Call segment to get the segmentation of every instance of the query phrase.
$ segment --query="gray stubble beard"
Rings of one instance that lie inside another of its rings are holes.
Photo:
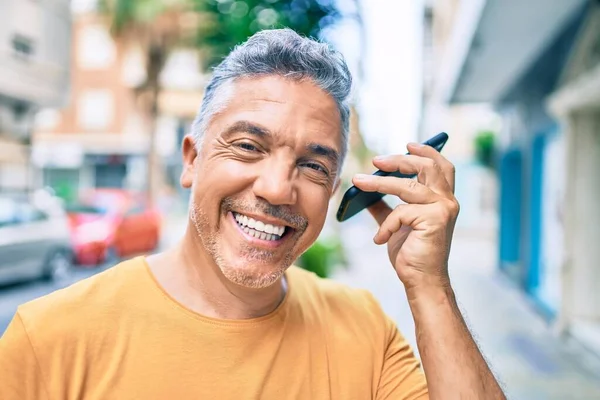
[[[250,269],[235,267],[228,264],[219,250],[217,235],[210,232],[210,226],[207,216],[200,207],[197,206],[192,199],[189,208],[190,218],[203,247],[212,258],[223,275],[231,282],[244,287],[255,289],[259,289],[269,287],[280,279],[288,268],[293,264],[294,258],[291,252],[286,255],[282,263],[275,264],[275,269],[266,274],[257,269]],[[246,260],[265,264],[273,261],[274,256],[273,253],[267,250],[262,250],[252,246],[244,245],[240,257]]]

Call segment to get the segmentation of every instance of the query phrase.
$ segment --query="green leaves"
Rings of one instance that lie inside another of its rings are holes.
[[[341,17],[331,0],[100,0],[100,10],[110,17],[111,30],[116,37],[127,32],[129,36],[137,34],[144,37],[153,36],[165,30],[165,21],[180,21],[180,19],[167,19],[166,16],[181,16],[190,12],[196,13],[197,25],[194,40],[188,40],[180,32],[177,45],[183,44],[201,49],[204,57],[204,68],[208,69],[218,63],[235,45],[244,41],[253,34],[264,29],[288,27],[305,36],[319,37],[322,30],[335,23]],[[178,36],[172,34],[178,28],[170,26],[171,36]]]
[[[220,61],[235,45],[244,41],[253,34],[264,29],[288,27],[305,36],[318,37],[322,30],[337,21],[339,14],[331,2],[322,0],[194,0],[195,10],[203,14],[207,22],[198,29],[197,45],[208,50],[205,64],[206,68],[212,67]]]

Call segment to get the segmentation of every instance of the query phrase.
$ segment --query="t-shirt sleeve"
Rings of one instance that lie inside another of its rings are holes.
[[[48,399],[40,369],[35,353],[21,316],[17,313],[0,339],[0,399],[5,400],[21,400],[38,399],[43,400]]]
[[[378,302],[371,293],[365,292],[373,309],[380,319],[380,324],[383,328],[383,344],[385,348],[383,356],[383,365],[376,394],[376,400],[425,400],[429,399],[428,391],[425,377],[419,361],[416,357],[410,345],[398,329],[396,325],[385,313]]]
[[[429,399],[427,386],[424,373],[421,368],[420,363],[414,354],[411,347],[392,321],[387,319],[387,347],[381,377],[376,396],[377,400],[424,400]]]

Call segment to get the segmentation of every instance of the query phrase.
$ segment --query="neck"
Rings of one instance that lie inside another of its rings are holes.
[[[209,317],[223,319],[246,319],[255,318],[266,315],[275,310],[285,296],[284,283],[281,279],[274,284],[266,288],[258,289],[247,288],[235,284],[226,279],[202,246],[193,228],[188,226],[185,236],[177,246],[165,252],[146,258],[151,270],[158,282],[169,295],[186,307],[202,315]]]

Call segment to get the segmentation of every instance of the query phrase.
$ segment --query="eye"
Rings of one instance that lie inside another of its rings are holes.
[[[321,165],[317,163],[311,162],[305,162],[307,163],[303,163],[302,165],[321,173],[326,174],[324,175],[329,175],[329,174],[328,170]]]
[[[241,143],[237,143],[236,146],[246,151],[253,152],[258,151],[258,148],[254,145],[248,142],[239,142]]]

